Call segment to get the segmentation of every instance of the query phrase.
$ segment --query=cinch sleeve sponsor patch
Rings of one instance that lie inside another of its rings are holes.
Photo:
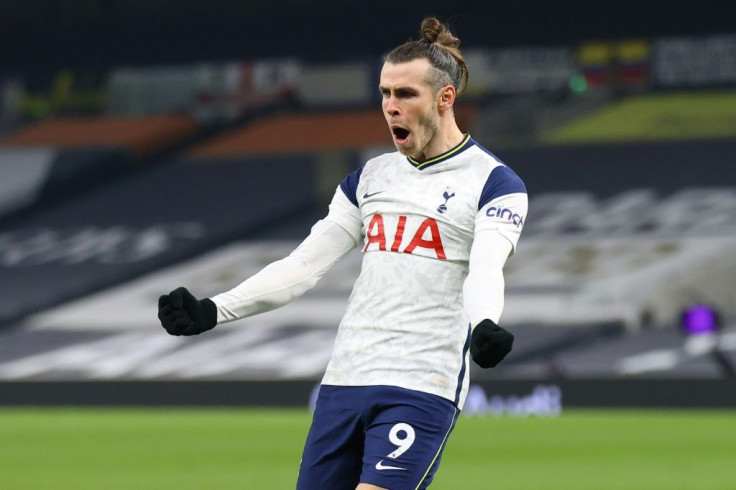
[[[476,216],[475,230],[476,234],[479,230],[498,230],[499,233],[510,241],[515,250],[516,245],[524,225],[527,214],[528,206],[527,193],[511,193],[505,194],[489,202],[483,207],[479,211]]]

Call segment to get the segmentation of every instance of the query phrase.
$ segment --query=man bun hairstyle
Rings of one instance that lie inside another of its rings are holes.
[[[460,41],[451,31],[449,27],[441,22],[435,17],[427,17],[421,23],[420,30],[421,38],[417,40],[411,40],[395,48],[384,56],[384,62],[395,63],[404,63],[423,58],[427,59],[433,68],[430,72],[428,81],[435,92],[447,85],[452,85],[459,95],[463,92],[467,85],[469,73],[467,65],[459,49]]]

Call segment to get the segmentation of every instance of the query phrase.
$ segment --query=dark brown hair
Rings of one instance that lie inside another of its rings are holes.
[[[428,82],[436,92],[443,86],[452,85],[460,95],[467,85],[468,77],[468,69],[465,61],[459,49],[460,40],[454,36],[449,27],[434,17],[427,17],[422,22],[420,27],[421,39],[409,41],[395,48],[384,56],[384,62],[395,63],[403,63],[422,58],[426,58],[435,70],[430,70]]]

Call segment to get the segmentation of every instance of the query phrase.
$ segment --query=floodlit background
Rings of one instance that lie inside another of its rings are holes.
[[[340,181],[369,157],[392,149],[376,90],[382,53],[416,35],[421,18],[431,13],[452,24],[470,67],[470,84],[455,110],[460,126],[514,169],[527,183],[531,208],[517,253],[506,265],[506,305],[501,324],[516,334],[515,350],[496,370],[472,369],[473,382],[466,413],[481,416],[555,416],[572,407],[736,408],[736,5],[726,1],[406,1],[402,2],[130,0],[26,0],[2,2],[0,18],[0,405],[307,406],[329,357],[335,332],[360,264],[360,252],[351,253],[303,298],[279,310],[222,327],[197,338],[170,338],[156,319],[157,296],[183,285],[202,298],[226,290],[292,250],[326,211],[326,205]],[[568,481],[561,488],[622,488],[583,481],[579,487]],[[15,488],[34,488],[20,477]]]

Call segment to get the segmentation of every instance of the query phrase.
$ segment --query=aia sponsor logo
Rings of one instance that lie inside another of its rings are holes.
[[[363,252],[371,250],[388,251],[411,254],[418,248],[432,250],[437,258],[443,260],[447,259],[437,221],[431,218],[424,219],[416,229],[407,229],[408,216],[400,215],[395,230],[387,230],[384,224],[384,217],[380,214],[374,214],[371,219],[366,231],[366,242]],[[393,240],[388,248],[387,231],[392,234]],[[405,237],[413,236],[410,240],[405,240]]]

